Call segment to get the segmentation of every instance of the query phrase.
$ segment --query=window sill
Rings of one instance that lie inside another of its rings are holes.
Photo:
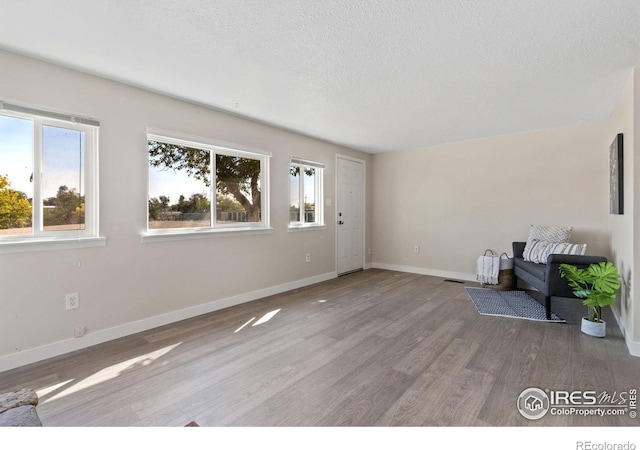
[[[151,231],[141,235],[141,242],[145,243],[199,239],[214,237],[249,235],[269,234],[273,232],[273,228],[235,228],[208,229],[198,230],[179,230],[167,231],[165,230],[157,232]]]
[[[289,232],[307,231],[316,230],[321,230],[326,229],[326,225],[312,224],[308,225],[298,225],[292,226],[290,225],[288,229]]]
[[[26,239],[18,241],[0,241],[0,254],[37,251],[57,250],[76,249],[106,246],[107,237],[77,237],[73,238],[58,238],[54,239],[48,238],[40,238]]]

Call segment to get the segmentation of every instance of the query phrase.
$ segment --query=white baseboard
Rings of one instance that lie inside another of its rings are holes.
[[[640,342],[633,340],[631,331],[627,330],[621,316],[620,311],[616,308],[611,308],[615,319],[622,333],[625,338],[625,342],[629,351],[632,356],[640,357]]]
[[[398,271],[438,277],[464,281],[477,281],[475,274],[445,271],[436,269],[398,265],[372,262],[372,267],[380,269]]]
[[[625,341],[628,349],[631,355],[636,357],[640,357],[640,342],[632,340],[631,336],[629,334],[625,334]]]
[[[23,366],[46,359],[89,347],[98,344],[173,323],[233,306],[329,280],[337,277],[336,271],[315,276],[234,296],[147,318],[102,330],[90,331],[84,337],[67,339],[0,357],[0,372]]]

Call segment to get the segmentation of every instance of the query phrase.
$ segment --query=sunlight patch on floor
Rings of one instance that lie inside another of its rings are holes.
[[[281,309],[276,309],[278,310],[274,310],[267,313],[258,320],[251,326],[257,326],[267,322],[273,318],[277,313],[281,311]]]
[[[43,401],[42,403],[50,402],[99,384],[116,378],[124,372],[137,366],[146,366],[165,355],[182,343],[177,343],[149,353],[139,356],[103,369],[73,385],[49,399]],[[51,392],[53,388],[46,388]]]
[[[265,323],[272,319],[277,313],[281,311],[281,309],[277,309],[269,312],[265,314],[259,319],[254,323],[250,326],[254,327]],[[252,323],[257,317],[253,317],[250,319],[234,331],[234,334],[237,333]]]
[[[253,317],[245,323],[233,332],[236,333],[240,331],[248,325],[254,320],[257,318]]]
[[[61,388],[67,384],[73,381],[74,381],[73,377],[72,379],[55,384],[41,389],[36,391],[36,393],[40,399],[41,399],[47,395]],[[44,403],[46,402],[41,402]]]

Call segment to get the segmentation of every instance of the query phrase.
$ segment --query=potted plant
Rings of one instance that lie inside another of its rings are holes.
[[[602,337],[606,336],[606,324],[601,318],[601,308],[614,304],[620,287],[620,275],[616,267],[610,262],[591,263],[587,268],[581,268],[568,264],[560,264],[560,275],[567,280],[569,285],[573,290],[573,294],[577,297],[583,299],[583,303],[588,309],[588,317],[583,317],[581,331],[592,336]]]

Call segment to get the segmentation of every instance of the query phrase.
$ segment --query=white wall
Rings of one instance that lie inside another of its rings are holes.
[[[638,245],[640,242],[640,183],[635,183],[635,180],[640,180],[640,159],[634,157],[640,153],[640,66],[636,66],[633,75],[633,131],[631,134],[631,141],[628,153],[632,153],[633,169],[632,187],[630,189],[633,193],[633,220],[634,240],[633,238],[634,257],[633,284],[637,286],[640,281],[640,272],[634,269],[640,266],[640,248]],[[628,321],[633,325],[627,335],[627,341],[633,353],[640,356],[640,298],[632,294],[632,308],[630,314],[634,318]]]
[[[362,159],[371,167],[370,155],[185,102],[0,50],[0,98],[95,117],[100,120],[100,234],[108,239],[106,247],[7,254],[0,254],[0,371],[50,356],[186,317],[335,276],[335,154],[342,154]],[[264,235],[214,237],[182,241],[141,243],[141,233],[146,230],[147,180],[146,130],[149,126],[271,151],[271,223],[275,231]],[[332,206],[325,208],[326,230],[288,232],[288,165],[291,154],[325,163],[325,198],[332,199]],[[80,309],[65,311],[64,294],[79,292]],[[73,339],[75,325],[85,325],[89,331],[84,338]],[[305,263],[306,252],[312,253],[312,263]],[[365,245],[371,247],[370,230]],[[367,208],[369,224],[371,207],[368,203]]]
[[[573,226],[572,242],[587,243],[587,254],[609,255],[608,220],[608,146],[610,142],[607,123],[595,123],[570,127],[456,143],[374,156],[373,252],[374,266],[400,269],[471,280],[475,280],[475,261],[488,248],[512,255],[511,241],[526,240],[530,224]],[[416,245],[421,246],[421,254],[413,253]]]
[[[636,188],[634,181],[638,163],[635,158],[636,150],[636,145],[634,137],[634,123],[635,111],[634,98],[635,86],[639,79],[637,71],[631,74],[612,115],[608,135],[612,142],[617,133],[623,133],[624,196],[624,215],[609,215],[609,223],[611,240],[612,260],[621,273],[623,280],[620,301],[612,306],[620,324],[625,330],[629,347],[636,345],[640,340],[638,335],[634,335],[634,330],[640,329],[640,324],[634,322],[634,316],[639,308],[634,306],[634,287],[639,275],[635,273],[636,261],[639,256],[634,243],[638,242],[634,225],[639,220],[637,202],[639,197],[635,192]],[[640,353],[640,346],[635,352]]]
[[[612,307],[625,336],[631,354],[640,356],[640,302],[633,290],[640,282],[640,245],[640,184],[634,182],[640,178],[640,141],[634,138],[640,134],[640,68],[634,68],[609,121],[437,146],[374,156],[373,175],[376,182],[373,188],[373,266],[471,280],[475,280],[475,260],[487,248],[512,255],[511,244],[512,240],[526,240],[530,224],[569,225],[574,227],[571,242],[588,244],[587,253],[608,256],[619,268],[624,280],[620,301]],[[624,215],[609,215],[609,146],[618,132],[624,134]],[[421,254],[413,253],[416,245],[421,246]]]

